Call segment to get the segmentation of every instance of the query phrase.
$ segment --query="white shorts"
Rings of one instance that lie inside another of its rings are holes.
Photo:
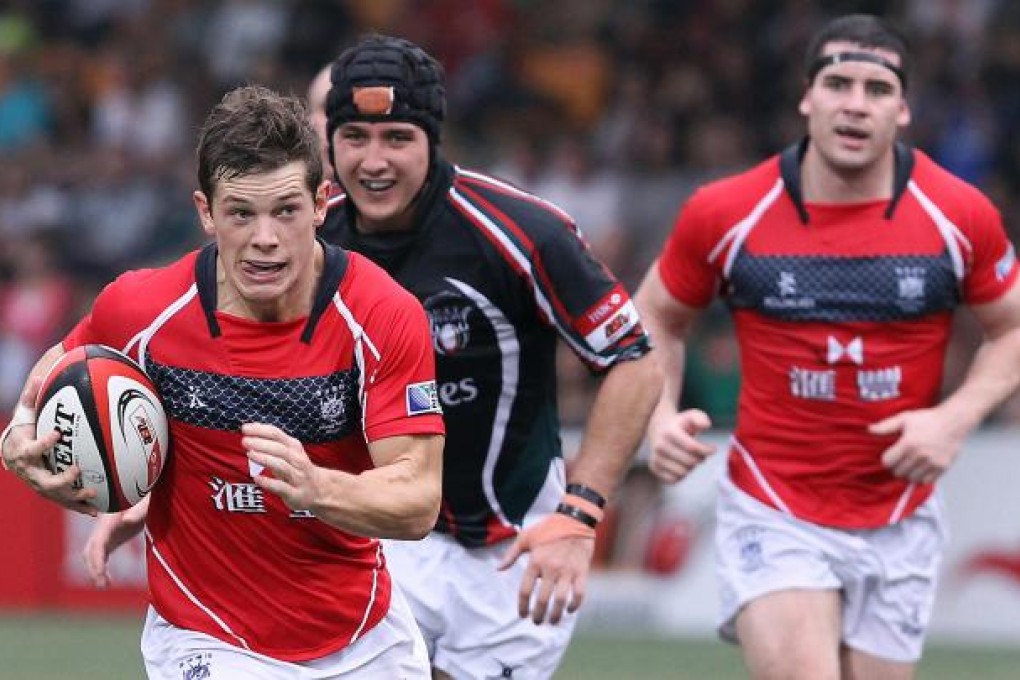
[[[496,546],[466,549],[445,534],[434,532],[421,541],[383,541],[387,565],[404,592],[421,629],[434,667],[458,679],[511,677],[515,680],[543,679],[552,677],[568,645],[576,620],[576,615],[565,614],[557,625],[537,624],[518,615],[518,593],[529,555],[522,555],[510,569],[500,572],[496,568],[510,544],[508,540]]]
[[[141,648],[147,674],[150,679],[169,680],[241,680],[323,680],[336,678],[430,680],[431,672],[424,643],[406,602],[398,589],[394,587],[389,611],[381,621],[353,644],[330,655],[304,662],[285,662],[232,645],[206,634],[179,628],[165,620],[150,606],[142,635]]]
[[[936,493],[911,516],[893,525],[868,530],[841,530],[808,523],[765,505],[738,489],[724,474],[717,503],[716,566],[721,601],[719,633],[723,639],[736,642],[735,617],[746,604],[771,592],[795,589],[842,591],[842,643],[876,657],[897,662],[914,662],[920,659],[925,632],[931,617],[946,534],[941,500]]]

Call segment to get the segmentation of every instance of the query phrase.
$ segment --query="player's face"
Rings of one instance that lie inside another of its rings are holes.
[[[296,161],[271,171],[254,173],[217,181],[211,202],[201,191],[195,191],[194,200],[205,232],[216,240],[219,252],[219,289],[218,308],[246,318],[267,321],[281,321],[300,317],[309,313],[322,258],[321,250],[315,241],[315,231],[324,221],[329,183],[323,180],[313,197],[306,185],[306,163]]]
[[[310,85],[307,95],[308,102],[309,118],[320,139],[321,152],[325,174],[332,179],[332,171],[328,154],[327,119],[325,108],[327,96],[331,87],[330,76],[330,68],[326,67],[319,72]]]
[[[369,232],[397,231],[411,229],[414,214],[412,206],[427,177],[429,165],[429,145],[426,133],[418,126],[405,122],[383,123],[350,122],[340,126],[334,133],[334,155],[340,180],[357,210],[360,228]]]
[[[812,144],[824,162],[837,171],[854,172],[874,167],[878,161],[888,158],[899,129],[910,123],[910,112],[898,77],[889,69],[879,64],[859,61],[847,61],[827,66],[818,72],[800,102],[799,112],[806,117]],[[849,42],[833,42],[824,46],[823,55],[854,51],[871,52],[900,67],[900,60],[896,53],[880,49],[867,49]]]

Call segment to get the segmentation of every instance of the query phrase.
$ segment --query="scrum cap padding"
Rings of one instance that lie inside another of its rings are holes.
[[[403,39],[374,34],[345,51],[333,64],[331,72],[331,89],[326,101],[327,128],[330,139],[338,126],[351,121],[383,122],[390,121],[403,121],[413,123],[424,129],[433,145],[438,143],[446,106],[443,69],[436,60],[415,44]]]

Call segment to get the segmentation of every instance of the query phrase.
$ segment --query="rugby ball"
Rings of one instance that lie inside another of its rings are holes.
[[[46,462],[52,471],[59,474],[73,464],[81,470],[78,487],[96,489],[97,495],[89,503],[101,512],[118,512],[133,506],[146,496],[159,478],[169,451],[168,420],[155,386],[141,368],[126,355],[103,345],[86,345],[73,349],[62,356],[44,378],[36,403],[38,437],[54,429],[60,433],[60,439],[46,455]]]

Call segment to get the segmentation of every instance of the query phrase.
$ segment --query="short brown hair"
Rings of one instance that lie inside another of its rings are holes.
[[[281,95],[265,87],[251,85],[237,88],[227,93],[208,115],[201,129],[196,153],[197,157],[199,187],[211,204],[218,181],[257,172],[271,171],[295,161],[303,161],[307,169],[306,184],[313,196],[324,176],[318,137],[308,118],[307,111],[300,99]]]

